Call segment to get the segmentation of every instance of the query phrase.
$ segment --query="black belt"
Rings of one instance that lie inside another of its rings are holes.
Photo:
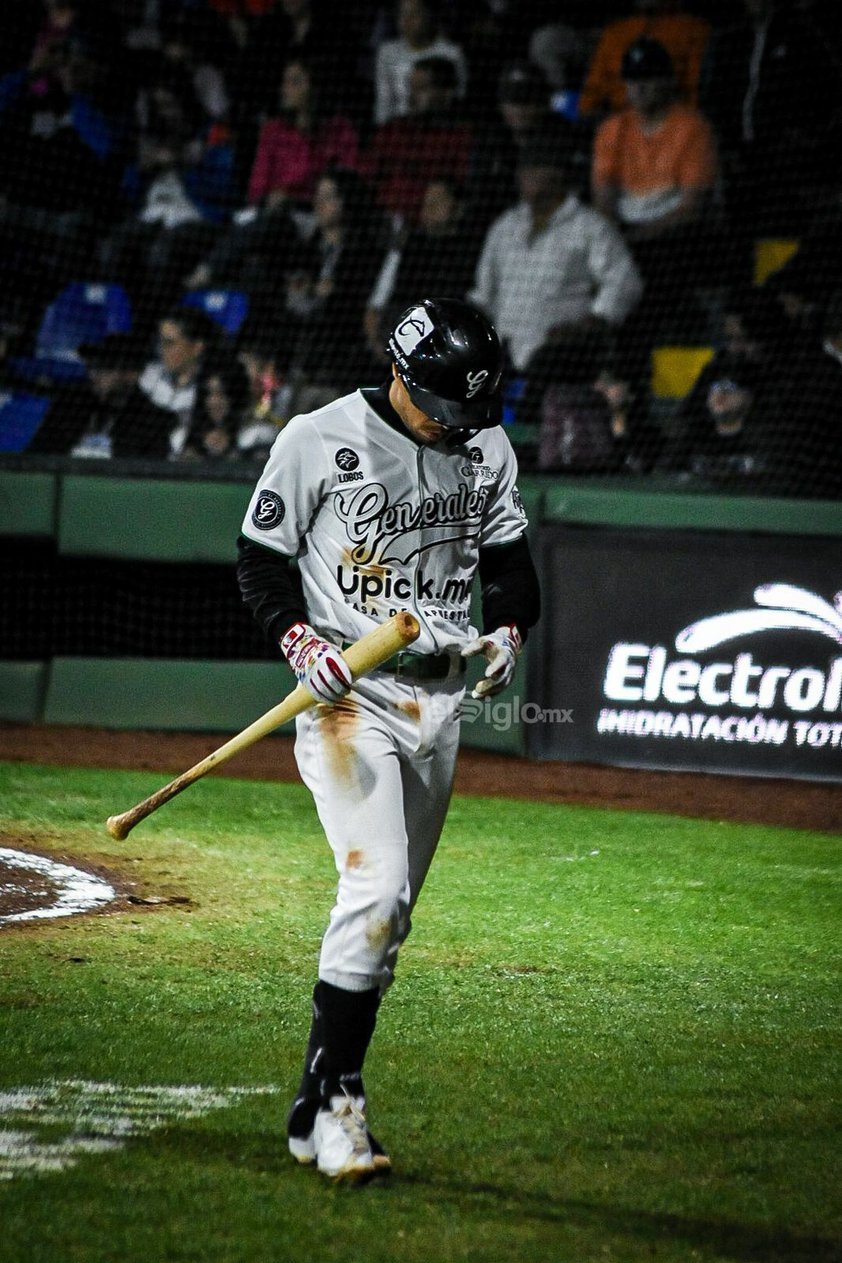
[[[397,678],[407,678],[433,680],[443,680],[465,673],[466,663],[459,653],[446,653],[422,655],[406,651],[400,651],[378,667],[376,670],[392,674]],[[353,642],[343,641],[341,648],[346,649]]]
[[[407,651],[401,651],[377,669],[394,675],[398,678],[433,679],[443,680],[455,675],[463,674],[467,665],[461,655],[444,653],[429,655],[414,654]]]

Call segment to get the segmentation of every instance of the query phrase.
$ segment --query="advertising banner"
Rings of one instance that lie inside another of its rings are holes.
[[[542,538],[543,610],[540,652],[534,654],[531,692],[545,716],[564,715],[566,722],[532,724],[527,733],[528,753],[534,757],[662,769],[696,770],[842,781],[842,561],[838,540],[664,531],[581,530],[548,524]]]

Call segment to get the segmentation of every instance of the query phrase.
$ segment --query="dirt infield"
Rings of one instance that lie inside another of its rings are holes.
[[[696,818],[767,824],[834,832],[842,831],[842,786],[823,783],[600,767],[589,765],[531,761],[465,749],[460,753],[456,781],[456,792],[671,813]],[[0,723],[0,760],[158,771],[165,781],[195,764],[228,739],[228,734],[190,734],[167,732],[128,732],[78,727],[5,725]],[[298,780],[290,738],[269,737],[230,761],[219,774],[259,780]]]

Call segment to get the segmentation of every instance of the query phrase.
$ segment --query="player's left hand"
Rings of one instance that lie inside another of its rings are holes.
[[[489,664],[483,676],[477,683],[472,692],[473,698],[481,698],[497,694],[509,685],[513,677],[518,657],[522,649],[522,639],[516,625],[509,625],[497,629],[492,633],[481,636],[468,643],[461,651],[463,657],[471,657],[481,653],[485,656]]]

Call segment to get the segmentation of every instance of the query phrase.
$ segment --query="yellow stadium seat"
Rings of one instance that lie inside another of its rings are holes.
[[[756,240],[754,250],[754,284],[760,286],[774,273],[780,269],[799,249],[800,242],[796,239],[782,238],[765,238]]]
[[[652,392],[654,397],[660,399],[681,399],[689,393],[701,372],[714,355],[713,346],[659,346],[652,351]]]

